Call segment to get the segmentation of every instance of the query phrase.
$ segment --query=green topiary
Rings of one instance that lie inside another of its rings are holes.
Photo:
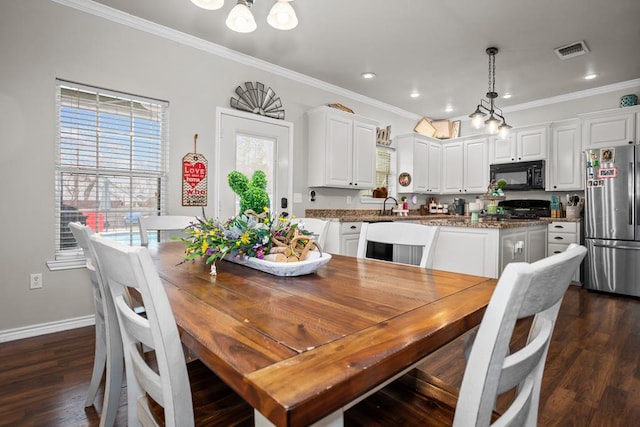
[[[265,211],[265,208],[269,209],[270,203],[266,188],[267,182],[265,172],[258,170],[254,172],[250,181],[243,173],[236,171],[229,173],[228,178],[228,183],[230,187],[240,198],[240,212],[242,213],[250,209],[259,214]]]

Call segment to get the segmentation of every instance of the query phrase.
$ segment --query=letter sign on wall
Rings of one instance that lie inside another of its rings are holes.
[[[197,153],[196,145],[197,141],[197,134],[194,135],[194,152],[186,154],[182,160],[182,206],[207,206],[207,168],[208,163],[206,159],[203,155]]]

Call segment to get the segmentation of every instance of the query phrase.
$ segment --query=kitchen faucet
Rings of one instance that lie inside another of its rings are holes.
[[[396,206],[398,203],[396,198],[390,196],[386,198],[385,199],[383,203],[383,208],[381,212],[381,215],[386,215],[386,203],[389,199],[393,199]],[[392,215],[393,212],[392,211],[393,208],[391,208],[389,214],[390,215]]]

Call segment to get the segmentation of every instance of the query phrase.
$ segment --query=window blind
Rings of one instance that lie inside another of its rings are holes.
[[[387,187],[389,195],[395,194],[395,177],[396,173],[395,162],[395,151],[387,147],[377,146],[376,149],[376,176],[375,187]],[[362,195],[366,197],[371,197],[373,194],[372,190],[367,190],[362,192]]]
[[[165,209],[165,185],[167,166],[167,140],[168,102],[100,89],[63,81],[57,81],[57,137],[55,191],[56,216],[55,221],[56,259],[67,259],[81,256],[68,226],[68,222],[79,221],[108,237],[130,244],[139,244],[139,238],[137,220],[139,216],[163,214]]]

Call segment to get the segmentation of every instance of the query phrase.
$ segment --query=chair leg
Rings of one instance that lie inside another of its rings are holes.
[[[98,390],[106,367],[106,338],[104,325],[103,321],[98,320],[96,315],[95,338],[95,348],[93,370],[92,375],[85,402],[85,407],[89,407],[93,405]]]
[[[115,350],[115,354],[108,358],[108,363],[106,369],[106,373],[104,397],[102,412],[100,418],[100,427],[111,427],[114,425],[120,401],[124,372],[124,359],[120,349]]]

